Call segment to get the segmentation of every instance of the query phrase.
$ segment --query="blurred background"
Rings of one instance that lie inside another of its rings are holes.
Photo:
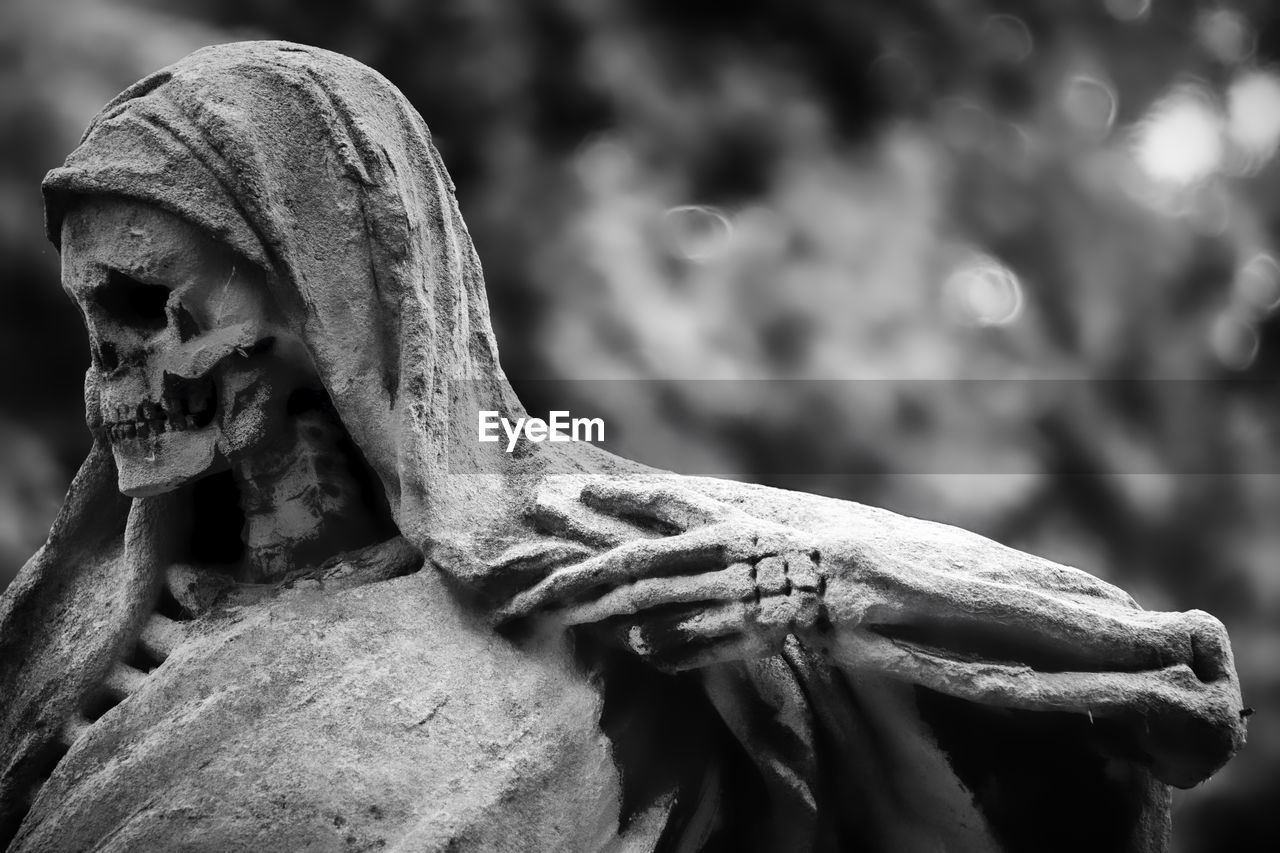
[[[43,236],[39,180],[71,150],[98,107],[131,82],[205,44],[248,38],[283,38],[328,47],[373,65],[407,93],[432,127],[483,261],[505,368],[536,410],[550,399],[548,379],[644,379],[630,395],[595,403],[605,417],[671,437],[691,466],[862,501],[963,526],[1116,581],[1151,609],[1208,609],[1228,623],[1252,720],[1248,748],[1220,775],[1177,800],[1178,851],[1280,850],[1280,382],[1271,381],[1280,366],[1280,14],[1264,0],[1102,0],[1001,2],[976,0],[375,0],[361,4],[288,0],[82,0],[3,0],[0,13],[0,588],[41,543],[89,440],[82,419],[81,377],[89,359],[77,312],[58,288],[58,258]],[[753,402],[697,392],[687,379],[769,379],[767,398]],[[852,405],[837,384],[797,380],[878,380],[874,405]],[[974,380],[1004,379],[1001,394],[973,394]]]

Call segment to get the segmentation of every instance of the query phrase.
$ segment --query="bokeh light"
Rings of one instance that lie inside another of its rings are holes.
[[[1024,300],[1021,283],[1015,273],[993,257],[981,254],[975,254],[965,259],[953,270],[944,283],[944,302],[953,320],[965,325],[984,326],[1003,326],[1013,323],[1022,312]]]
[[[723,256],[732,244],[734,230],[729,218],[717,208],[703,205],[681,205],[669,209],[663,214],[661,228],[666,247],[672,255],[694,263],[706,263]]]
[[[1254,172],[1271,159],[1280,144],[1280,75],[1268,70],[1251,70],[1236,77],[1227,90],[1227,113],[1226,132],[1244,162],[1240,164],[1240,170],[1247,173]]]
[[[996,14],[988,17],[983,23],[982,32],[986,56],[1011,64],[1021,63],[1030,57],[1034,49],[1034,40],[1026,23],[1019,17],[1008,14]]]
[[[1143,19],[1149,14],[1151,6],[1151,0],[1105,0],[1105,8],[1115,19],[1122,21],[1135,21]]]
[[[1062,89],[1061,104],[1064,113],[1070,123],[1086,136],[1097,139],[1105,138],[1109,133],[1115,120],[1118,106],[1118,97],[1112,85],[1099,77],[1087,74],[1078,74],[1069,78]]]
[[[990,140],[992,132],[992,118],[985,108],[975,100],[961,97],[950,97],[941,100],[937,105],[943,139],[954,148],[961,150],[983,151]]]
[[[919,67],[905,50],[895,49],[883,53],[874,60],[869,68],[869,76],[884,97],[910,103],[925,94],[927,90],[927,83]]]
[[[1267,252],[1261,252],[1251,257],[1237,272],[1234,284],[1234,290],[1238,299],[1246,305],[1261,312],[1271,312],[1280,306],[1280,264],[1273,255]]]
[[[1256,327],[1250,321],[1226,311],[1213,322],[1210,333],[1210,345],[1216,359],[1225,367],[1231,370],[1240,371],[1248,369],[1256,360],[1260,347],[1260,341]]]
[[[1138,164],[1152,180],[1177,186],[1187,186],[1211,177],[1222,166],[1225,154],[1222,131],[1223,121],[1210,96],[1202,87],[1188,85],[1177,89],[1156,103],[1137,128],[1134,155]]]
[[[1201,12],[1196,25],[1197,37],[1204,49],[1221,62],[1225,64],[1234,64],[1242,62],[1252,55],[1255,45],[1255,35],[1248,21],[1239,13],[1230,9],[1221,8]]]

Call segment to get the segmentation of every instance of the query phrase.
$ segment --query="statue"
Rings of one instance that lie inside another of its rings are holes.
[[[1225,629],[1207,613],[1148,613],[1110,584],[953,528],[808,494],[655,471],[584,444],[521,443],[510,455],[461,436],[457,411],[524,412],[499,367],[479,264],[425,123],[389,82],[361,64],[325,51],[278,41],[208,47],[132,86],[100,112],[77,149],[45,181],[48,235],[62,252],[64,286],[83,313],[93,353],[84,391],[93,444],[50,534],[0,604],[0,836],[8,850],[616,850],[1157,851],[1168,843],[1169,786],[1190,787],[1217,771],[1244,742],[1244,711]]]

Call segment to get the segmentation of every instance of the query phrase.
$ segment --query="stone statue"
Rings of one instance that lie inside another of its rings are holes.
[[[1243,743],[1245,715],[1225,629],[1206,613],[1148,613],[1110,584],[953,528],[808,494],[656,471],[582,444],[522,443],[511,455],[462,437],[452,412],[491,408],[513,418],[524,413],[499,366],[479,264],[424,121],[388,81],[337,54],[279,41],[211,46],[133,85],[99,113],[76,151],[44,181],[48,234],[62,254],[64,286],[84,315],[93,353],[84,391],[93,444],[49,537],[0,602],[0,838],[10,851],[593,850],[1160,851],[1168,842],[1169,786],[1191,787],[1215,772]]]

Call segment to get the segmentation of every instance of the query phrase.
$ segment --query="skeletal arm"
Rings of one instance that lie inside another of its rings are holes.
[[[529,548],[498,559],[498,573],[519,562],[522,589],[500,611],[500,619],[554,626],[590,625],[614,632],[632,651],[664,670],[685,670],[780,654],[791,637],[848,673],[881,676],[987,706],[1113,719],[1133,737],[1157,778],[1182,788],[1199,782],[1227,760],[1243,740],[1242,707],[1229,641],[1221,623],[1203,611],[1165,613],[1141,610],[1126,593],[1086,573],[1034,557],[954,527],[876,512],[872,523],[847,527],[822,521],[809,529],[770,521],[671,482],[598,480],[583,484],[568,502],[564,495],[540,498],[536,509],[547,528],[589,544],[576,549]]]

